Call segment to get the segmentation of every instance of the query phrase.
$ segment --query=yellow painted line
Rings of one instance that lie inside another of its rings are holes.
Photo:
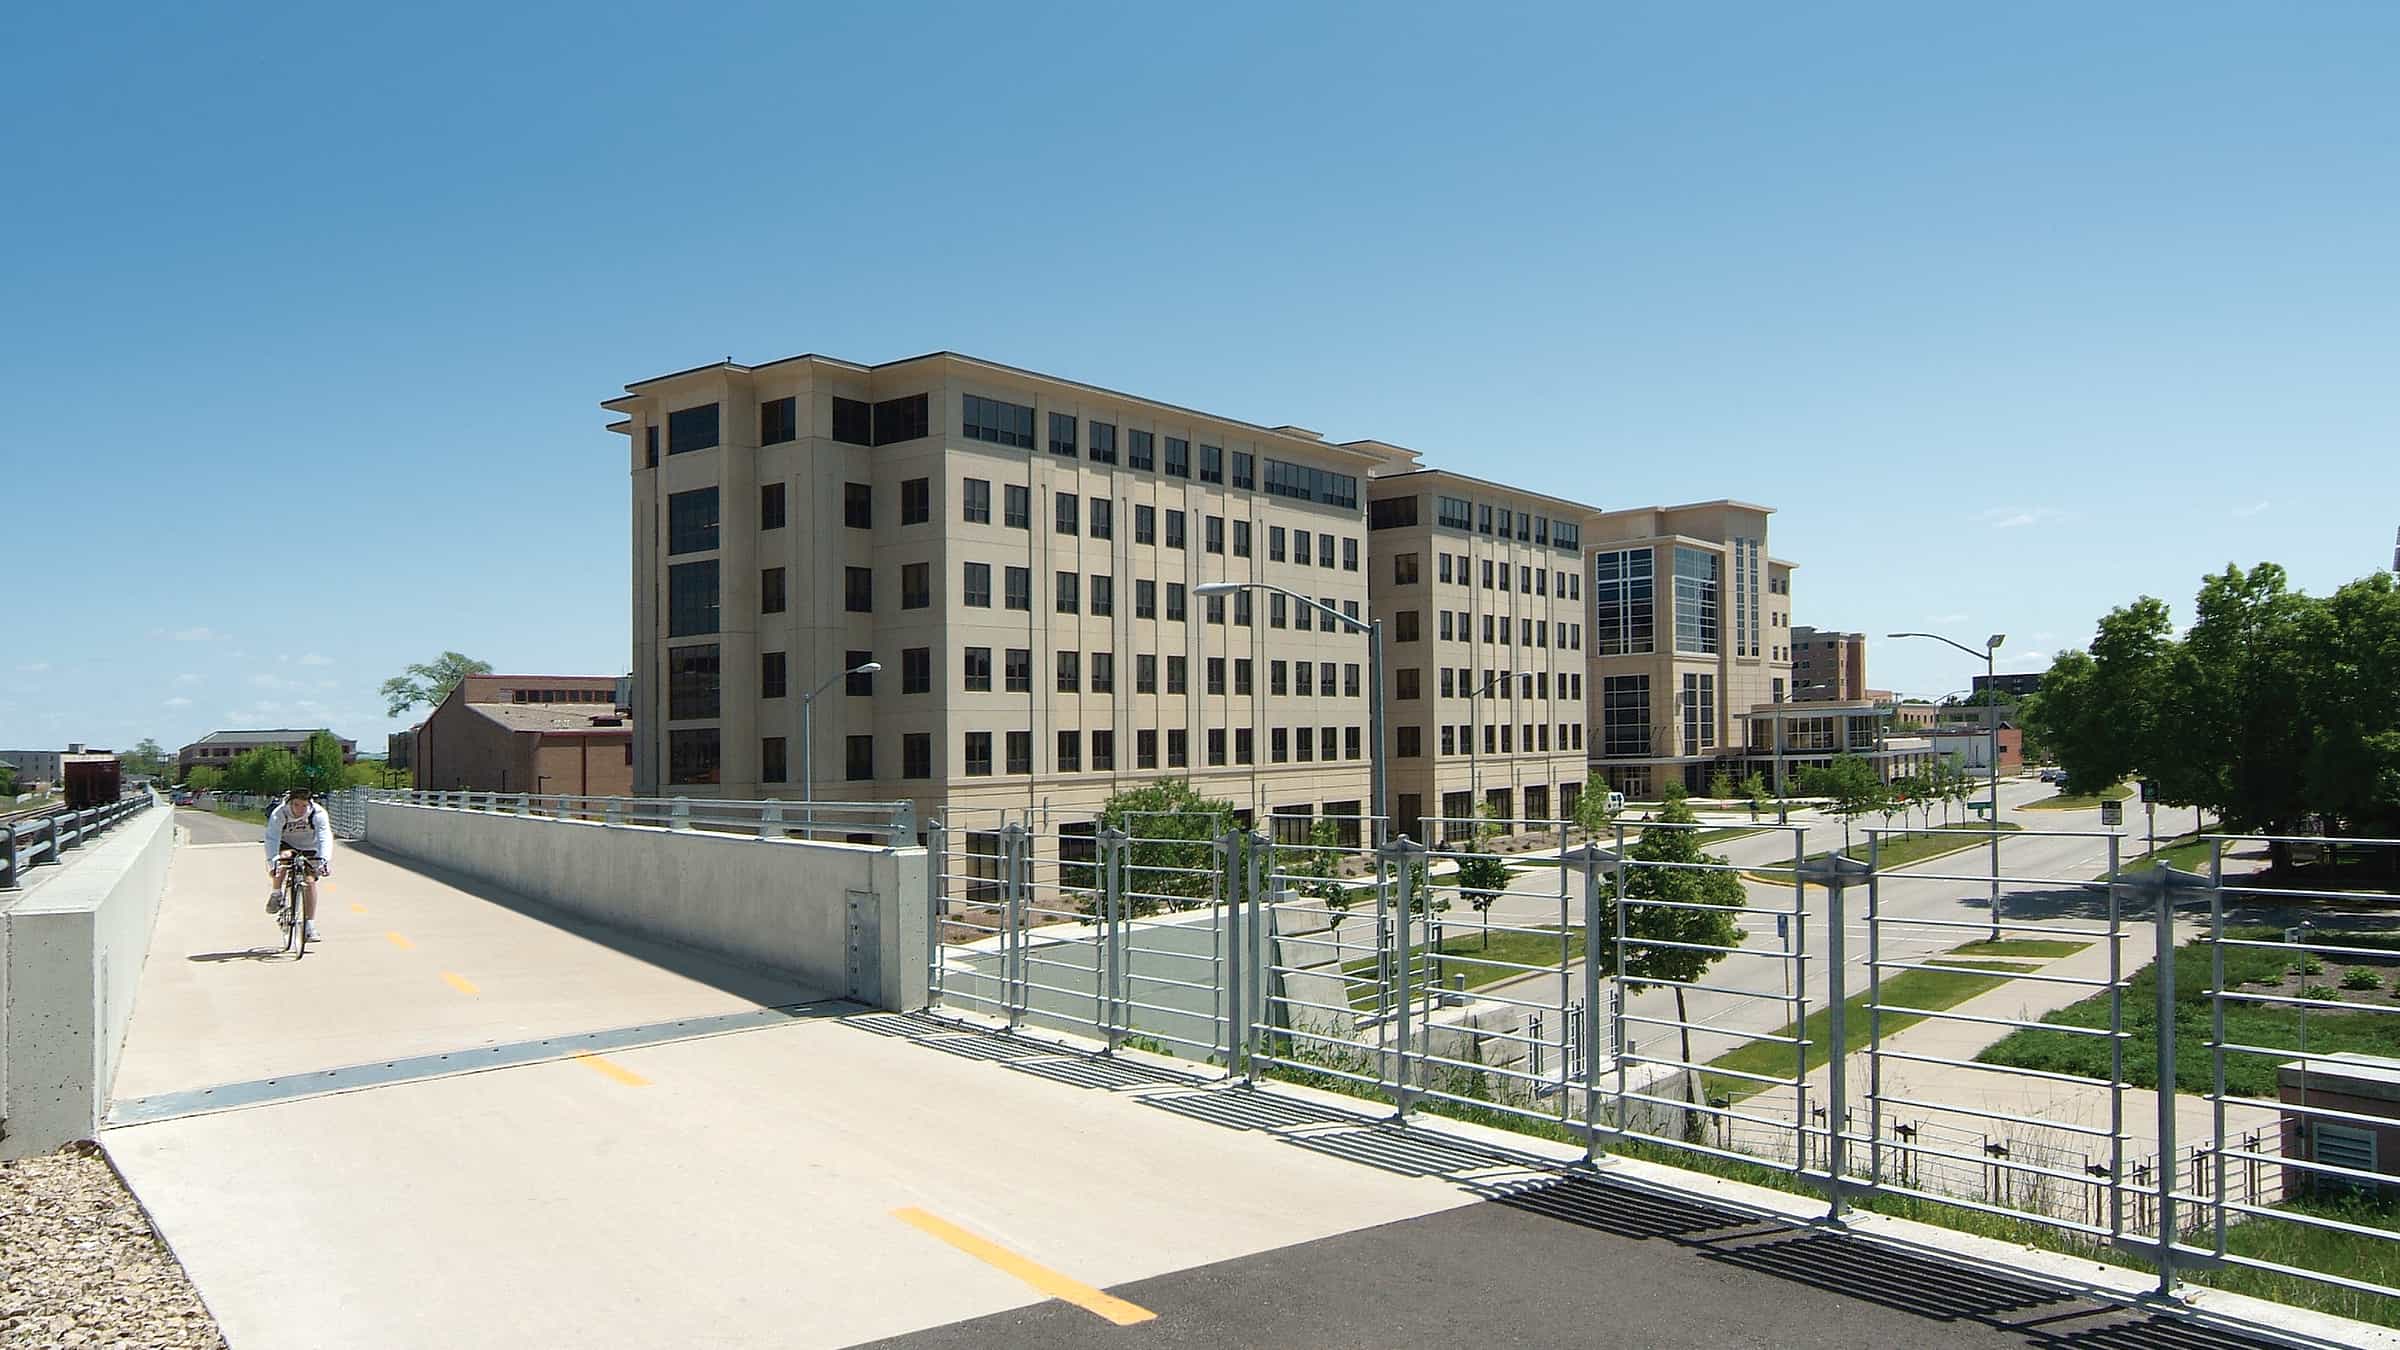
[[[445,981],[460,993],[470,996],[479,996],[479,988],[469,980],[457,974],[445,971],[441,976]]]
[[[1067,1277],[914,1206],[892,1211],[894,1217],[1010,1275],[1050,1297],[1076,1305],[1119,1326],[1134,1325],[1156,1319],[1156,1313]]]
[[[397,947],[403,950],[413,949],[414,943],[396,931],[392,931],[385,934],[387,940]]]
[[[585,1053],[575,1055],[574,1059],[597,1072],[625,1086],[637,1087],[650,1085],[650,1080],[596,1054]]]
[[[367,907],[362,904],[356,902],[352,902],[350,907],[353,912],[359,914],[363,914],[367,913]]]

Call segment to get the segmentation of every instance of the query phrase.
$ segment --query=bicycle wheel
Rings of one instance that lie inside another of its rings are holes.
[[[304,907],[308,891],[301,865],[297,863],[287,873],[286,911],[292,926],[296,959],[304,957],[307,945],[307,922],[304,916]]]

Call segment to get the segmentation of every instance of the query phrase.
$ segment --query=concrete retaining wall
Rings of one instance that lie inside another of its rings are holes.
[[[379,850],[463,873],[577,918],[789,975],[808,985],[890,1010],[924,1007],[926,982],[927,864],[925,849],[755,838],[697,831],[565,821],[376,801],[367,808],[366,844]]]
[[[95,1133],[117,1064],[173,851],[173,811],[157,807],[139,814],[84,849],[69,854],[65,865],[24,896],[0,899],[0,1159],[42,1152]]]

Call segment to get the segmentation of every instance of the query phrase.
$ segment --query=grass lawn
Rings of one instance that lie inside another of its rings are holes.
[[[1442,957],[1479,958],[1525,966],[1555,966],[1560,959],[1561,943],[1555,928],[1545,934],[1519,931],[1493,931],[1487,936],[1478,928],[1453,918],[1444,921],[1448,933],[1439,951]],[[1473,959],[1435,960],[1421,947],[1412,953],[1411,989],[1429,988],[1426,968],[1430,958],[1434,973],[1446,984],[1455,976],[1465,976],[1466,988],[1477,988],[1521,976],[1526,972],[1483,964]],[[1370,957],[1344,964],[1341,972],[1355,981],[1349,988],[1350,1005],[1360,1010],[1374,1008],[1377,999],[1376,958]],[[1583,951],[1583,930],[1579,927],[1567,929],[1565,948],[1569,961],[1580,959]]]
[[[267,823],[267,813],[253,809],[225,806],[221,805],[211,808],[215,813],[228,818],[239,820],[258,825],[262,827]]]
[[[2071,955],[2091,945],[2088,941],[2027,939],[1978,940],[1951,950],[1953,955],[1971,957],[2019,957],[2049,959]]]
[[[2071,794],[2063,792],[2025,804],[2014,809],[2027,810],[2065,810],[2094,809],[2104,800],[2124,800],[2131,797],[2135,790],[2131,784],[2121,783],[2095,794]]]
[[[1765,827],[1734,826],[1711,829],[1699,832],[1697,843],[1703,846],[1727,842],[1765,832]]]
[[[2120,870],[2126,872],[2148,869],[2155,862],[2162,861],[2177,869],[2206,873],[2211,860],[2212,844],[2193,836],[2184,835],[2160,846],[2156,851],[2120,858]],[[2104,871],[2091,878],[2096,881],[2108,880],[2110,874]]]
[[[2226,1238],[2229,1253],[2388,1285],[2400,1285],[2400,1206],[2358,1198],[2293,1200],[2272,1208],[2394,1231],[2381,1240],[2254,1216],[2228,1226]],[[2228,1267],[2193,1276],[2198,1282],[2252,1296],[2321,1309],[2357,1319],[2400,1327],[2400,1301],[2334,1288],[2275,1273]]]
[[[1966,961],[1938,958],[1959,971],[1905,970],[1882,980],[1882,1002],[1939,1011],[2001,986],[2012,975],[2025,973],[2032,968],[2018,963]],[[1710,1061],[1712,1067],[1787,1078],[1794,1068],[1794,1048],[1785,1042],[1757,1041]],[[1800,1034],[1809,1040],[1806,1065],[1812,1070],[1825,1064],[1830,1054],[1830,1008],[1810,1014]],[[1874,1020],[1867,1010],[1867,992],[1845,999],[1845,1040],[1850,1051],[1866,1045]],[[1738,1100],[1770,1086],[1742,1078],[1705,1075],[1703,1091],[1711,1098],[1722,1095]],[[1883,1013],[1880,1027],[1886,1036],[1925,1019],[1910,1014]],[[1777,1033],[1789,1037],[1795,1032],[1789,1023]]]
[[[2176,1089],[2201,1094],[2213,1090],[2212,1013],[2207,993],[2212,979],[2212,943],[2199,938],[2176,949]],[[1992,1044],[1976,1057],[1980,1062],[2106,1079],[2111,1065],[2107,1039],[2021,1029]],[[2400,1016],[2365,1006],[2353,1014],[2309,1009],[2306,1029],[2311,1053],[2355,1051],[2384,1056],[2400,1055]],[[2122,1022],[2128,1034],[2122,1060],[2127,1081],[2142,1089],[2156,1087],[2156,966],[2148,964],[2134,974],[2122,997]],[[2298,1047],[2301,1009],[2228,1001],[2224,1013],[2228,1042],[2275,1047]],[[2276,1064],[2293,1059],[2295,1052],[2266,1055],[2231,1053],[2225,1061],[2227,1091],[2244,1096],[2274,1098]],[[2290,954],[2276,950],[2228,947],[2223,954],[2228,987],[2275,984],[2282,979]],[[2044,1016],[2043,1022],[2079,1027],[2106,1028],[2109,1000],[2104,991]],[[2280,937],[2279,930],[2240,929],[2236,937]]]
[[[1877,858],[1878,868],[1884,870],[1926,861],[1973,848],[1988,847],[1990,829],[1981,826],[1971,827],[1963,826],[1956,832],[1917,832],[1882,837]],[[1758,866],[1746,869],[1749,876],[1771,883],[1788,883],[1793,870],[1788,866]],[[1870,850],[1868,842],[1859,841],[1846,850],[1847,856],[1866,862]],[[1997,830],[2004,834],[2020,830],[2016,824],[2002,822]],[[1829,851],[1807,855],[1813,861],[1829,856]]]
[[[60,800],[59,793],[49,793],[40,795],[31,795],[17,801],[0,801],[0,813],[28,811],[54,805]]]

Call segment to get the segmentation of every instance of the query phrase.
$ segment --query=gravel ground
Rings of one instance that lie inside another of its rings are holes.
[[[225,1343],[183,1271],[95,1147],[78,1144],[54,1154],[0,1164],[0,1347],[183,1348],[223,1349]]]

